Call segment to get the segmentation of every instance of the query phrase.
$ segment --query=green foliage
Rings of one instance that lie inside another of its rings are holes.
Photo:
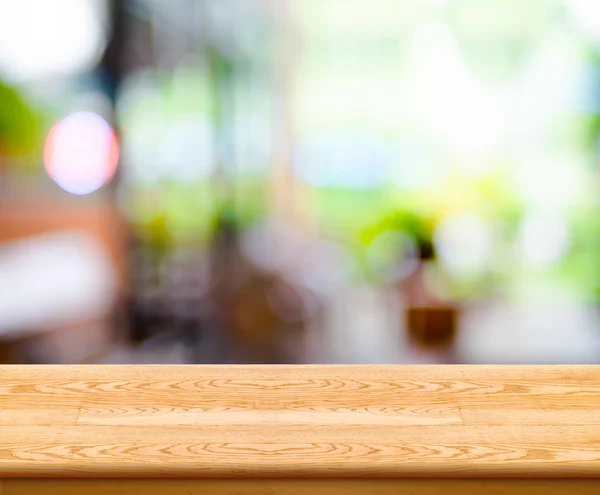
[[[235,210],[235,220],[242,228],[246,228],[263,219],[268,213],[268,204],[267,200],[268,186],[267,182],[256,180],[242,180],[238,180]]]
[[[389,210],[389,196],[383,190],[349,190],[329,188],[324,188],[316,191],[318,202],[318,222],[325,230],[352,242],[356,242],[363,230],[374,223]]]
[[[29,153],[33,151],[39,143],[40,122],[40,118],[36,113],[25,101],[21,96],[16,89],[0,81],[0,154],[9,155],[21,155]]]
[[[420,246],[426,246],[432,244],[433,228],[433,222],[424,215],[414,210],[406,210],[395,212],[387,215],[377,223],[371,227],[365,230],[361,236],[362,243],[366,245],[370,244],[377,236],[386,231],[399,231],[408,235]]]

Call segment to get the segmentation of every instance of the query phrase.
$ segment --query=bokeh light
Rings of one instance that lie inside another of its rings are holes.
[[[112,179],[117,169],[119,149],[117,138],[110,126],[102,117],[90,112],[78,112],[58,122],[50,131],[47,137],[44,150],[44,161],[46,170],[50,177],[64,190],[73,194],[82,195],[91,193],[97,190]]]
[[[21,0],[17,2],[1,2],[0,29],[0,63],[2,74],[12,80],[26,81],[41,78],[78,74],[92,67],[101,55],[106,43],[106,35],[104,24],[107,15],[106,2],[95,0],[63,0],[59,2],[42,2],[35,0]]]
[[[527,214],[522,224],[519,239],[520,256],[530,266],[536,268],[547,268],[562,259],[570,247],[571,241],[567,219],[561,212],[553,211],[533,211]]]
[[[484,270],[491,260],[493,243],[492,233],[489,225],[485,223],[481,217],[474,212],[463,212],[451,216],[443,221],[437,228],[434,234],[436,247],[440,257],[441,264],[451,273],[475,274]]]

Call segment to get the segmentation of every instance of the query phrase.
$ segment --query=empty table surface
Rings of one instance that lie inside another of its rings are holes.
[[[600,477],[600,367],[590,366],[230,366],[90,366],[0,366],[0,477],[170,477],[193,478],[253,477],[376,478],[447,477]]]

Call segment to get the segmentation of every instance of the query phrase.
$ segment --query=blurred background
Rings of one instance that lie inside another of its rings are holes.
[[[329,364],[430,363],[600,363],[600,2],[594,0],[79,0],[0,0],[0,363],[325,363]]]

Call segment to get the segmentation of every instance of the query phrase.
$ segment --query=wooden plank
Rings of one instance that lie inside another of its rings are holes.
[[[35,476],[252,477],[428,477],[535,476],[559,477],[582,476],[600,477],[600,367],[590,366],[510,367],[488,366],[40,366],[0,367],[0,403],[12,410],[0,424],[0,475],[8,477]]]
[[[126,426],[104,425],[52,426],[33,426],[21,429],[10,426],[0,426],[0,450],[8,444],[27,446],[42,442],[48,446],[83,445],[96,445],[101,446],[135,444],[141,442],[149,444],[204,444],[208,443],[277,444],[345,443],[350,444],[398,444],[399,448],[407,444],[440,445],[527,445],[543,447],[572,444],[583,445],[600,445],[600,428],[585,426],[512,425],[508,426],[469,426],[439,425],[417,426],[403,425],[392,427],[386,425],[344,424],[332,426],[328,423],[323,424],[317,419],[313,422],[301,424],[282,421],[275,423],[268,420],[248,424],[224,419],[213,424],[205,423],[189,426]]]
[[[0,402],[0,426],[6,426],[10,427],[17,426],[56,426],[75,425],[79,412],[79,408],[47,407],[40,407],[36,405],[32,407],[20,407],[8,406]]]
[[[336,477],[362,476],[379,477],[450,476],[599,476],[600,444],[596,437],[600,434],[587,427],[558,428],[532,427],[518,429],[514,427],[406,427],[390,428],[338,427],[261,427],[225,425],[220,427],[133,427],[45,427],[0,429],[0,477],[72,475],[92,476],[191,476],[195,477],[252,476],[279,477],[283,476]]]
[[[403,366],[346,367],[342,366],[251,366],[247,367],[225,366],[151,366],[147,367],[115,366],[70,367],[61,373],[59,368],[50,366],[43,370],[32,370],[28,375],[27,368],[15,367],[8,382],[0,382],[0,400],[7,398],[24,403],[34,400],[39,404],[59,402],[65,406],[85,403],[90,406],[119,405],[139,406],[150,400],[159,406],[204,407],[209,403],[217,401],[225,407],[234,407],[245,402],[258,409],[278,408],[284,403],[287,408],[333,407],[338,408],[364,408],[376,401],[397,408],[420,406],[473,407],[496,404],[511,408],[529,408],[533,405],[555,408],[588,408],[600,403],[600,367],[558,367],[554,378],[537,367],[520,367],[503,371],[495,367],[485,367],[467,372],[466,367],[443,366],[439,368]]]
[[[461,413],[465,424],[473,426],[512,425],[581,425],[587,425],[600,428],[600,402],[583,408],[524,408],[518,409],[498,407],[494,408],[486,407],[469,407],[461,408]]]
[[[600,491],[600,480],[586,479],[559,480],[555,479],[488,479],[472,480],[450,479],[428,480],[419,479],[387,480],[367,480],[363,479],[343,480],[308,480],[259,479],[245,480],[184,480],[180,479],[168,480],[161,479],[119,480],[104,479],[85,480],[81,479],[55,480],[13,479],[3,481],[5,489],[2,495],[205,495],[355,495],[463,495],[468,494],[481,495],[597,495]]]
[[[394,426],[405,425],[440,425],[463,424],[459,408],[435,408],[383,407],[375,405],[363,407],[313,407],[296,404],[292,408],[283,403],[279,408],[267,409],[254,408],[248,403],[223,406],[220,402],[203,407],[133,406],[82,408],[76,424],[85,425],[137,426],[211,426],[220,424],[235,425],[250,425],[258,423],[297,425],[372,425]]]
[[[549,366],[527,365],[516,366],[494,365],[438,365],[434,366],[410,365],[207,365],[38,365],[34,367],[27,365],[0,366],[0,376],[8,372],[13,380],[26,380],[63,381],[67,378],[72,381],[114,381],[125,380],[144,381],[150,378],[181,381],[198,380],[245,380],[249,388],[253,380],[282,380],[290,383],[307,380],[336,380],[341,379],[345,381],[379,380],[436,381],[492,381],[507,385],[514,381],[524,381],[538,384],[543,383],[559,385],[574,384],[578,386],[592,385],[597,389],[600,385],[598,378],[600,371],[600,365],[555,365]]]

